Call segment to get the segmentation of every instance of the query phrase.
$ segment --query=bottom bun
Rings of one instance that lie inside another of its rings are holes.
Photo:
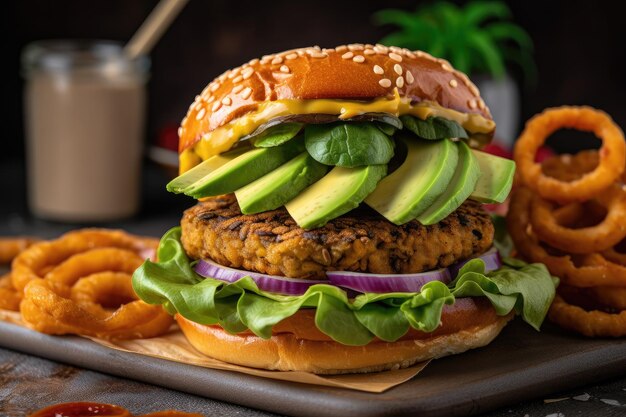
[[[220,327],[203,325],[193,322],[177,314],[176,318],[183,332],[191,344],[200,352],[213,358],[226,362],[249,367],[283,371],[301,371],[320,374],[362,373],[404,368],[426,360],[464,352],[469,349],[485,346],[497,336],[513,315],[498,316],[494,313],[489,321],[482,320],[452,333],[425,338],[423,333],[408,341],[405,337],[395,342],[385,342],[376,339],[366,346],[350,346],[341,344],[331,340],[310,340],[299,338],[290,332],[275,334],[269,339],[263,339],[250,333],[232,335]],[[445,323],[445,310],[441,321]]]

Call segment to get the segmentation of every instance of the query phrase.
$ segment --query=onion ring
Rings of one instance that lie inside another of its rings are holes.
[[[609,261],[626,267],[626,239],[623,240],[613,247],[601,253]]]
[[[13,286],[10,272],[0,277],[0,309],[8,310],[13,311],[19,311],[19,305],[21,301],[21,293],[15,290]]]
[[[593,337],[621,337],[626,336],[626,310],[613,314],[597,310],[587,311],[582,308],[572,304],[567,303],[558,293],[552,304],[548,314],[549,319],[560,326],[580,333],[586,336]]]
[[[575,154],[565,154],[555,155],[548,158],[541,163],[541,169],[544,174],[559,180],[569,182],[580,179],[585,175],[597,168],[599,161],[599,155],[597,150],[593,149],[581,151]]]
[[[30,246],[39,240],[37,238],[25,237],[10,237],[8,238],[0,238],[0,265],[9,264],[17,255]]]
[[[553,255],[542,245],[532,229],[529,216],[530,207],[533,200],[533,194],[530,189],[520,186],[516,190],[512,197],[507,222],[507,228],[519,255],[530,262],[544,263],[552,273],[562,279],[563,283],[579,287],[606,286],[626,286],[626,267],[610,262],[599,254],[582,255],[574,258],[572,256],[563,254]],[[579,261],[580,266],[575,264],[574,260]]]
[[[29,282],[24,291],[24,298],[20,306],[22,317],[29,326],[35,330],[49,334],[77,334],[108,339],[149,338],[157,336],[167,331],[173,322],[172,317],[163,310],[161,306],[153,306],[138,300],[123,305],[114,311],[107,314],[94,314],[90,308],[82,306],[73,300],[63,297],[56,292],[53,283],[44,279],[37,279]]]
[[[14,259],[12,267],[12,275],[13,285],[18,291],[22,291],[28,282],[35,279],[42,278],[42,270],[52,265],[58,265],[73,255],[95,248],[114,247],[131,250],[147,259],[155,251],[159,240],[152,238],[147,238],[131,235],[119,230],[89,229],[83,229],[76,231],[70,232],[53,241],[42,242],[35,244],[21,253]]]
[[[547,109],[530,119],[515,146],[514,155],[522,183],[545,198],[557,201],[561,203],[585,201],[599,194],[619,178],[624,171],[626,160],[626,145],[624,141],[624,136],[621,130],[606,113],[589,107],[565,107]],[[544,144],[547,137],[560,128],[573,128],[592,132],[602,140],[603,144],[599,151],[600,163],[594,170],[571,182],[562,181],[545,175],[542,171],[541,166],[534,161],[537,150]]]
[[[534,233],[543,241],[556,248],[570,253],[587,254],[609,249],[626,237],[626,192],[619,185],[612,185],[605,190],[602,195],[595,198],[601,205],[607,208],[607,215],[599,224],[592,226],[575,229],[561,225],[554,216],[555,204],[550,202],[538,195],[534,196],[530,210],[530,218]],[[579,210],[579,215],[584,214]]]
[[[138,299],[132,288],[131,275],[154,251],[158,243],[156,239],[137,237],[123,232],[94,229],[87,229],[68,233],[54,241],[38,243],[20,254],[13,262],[12,281],[14,287],[23,290],[23,298],[19,307],[23,320],[31,328],[49,334],[78,334],[109,339],[119,339],[153,337],[166,332],[173,322],[172,317],[160,306],[151,306]]]

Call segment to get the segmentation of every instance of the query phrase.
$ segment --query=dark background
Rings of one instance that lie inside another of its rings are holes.
[[[211,79],[225,70],[267,53],[316,44],[326,47],[355,42],[374,43],[392,29],[374,25],[371,14],[380,8],[394,7],[412,10],[420,1],[362,1],[318,0],[314,1],[192,0],[153,50],[149,110],[148,140],[152,142],[165,126],[177,126],[195,96]],[[605,109],[621,126],[626,126],[626,103],[624,99],[626,66],[626,29],[624,8],[619,1],[528,1],[509,1],[515,21],[527,29],[535,44],[535,58],[538,69],[538,81],[535,87],[523,89],[523,121],[545,107],[565,104],[586,104]],[[129,39],[157,2],[153,0],[23,0],[9,5],[8,13],[3,12],[6,31],[3,63],[5,90],[3,94],[4,136],[1,159],[23,157],[22,100],[19,55],[23,46],[33,40],[49,38],[98,38],[124,41]],[[511,67],[513,75],[520,78],[516,67]]]

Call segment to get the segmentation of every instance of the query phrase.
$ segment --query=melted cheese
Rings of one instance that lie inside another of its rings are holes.
[[[192,147],[180,153],[180,173],[187,171],[202,161],[214,155],[227,151],[242,137],[251,134],[261,125],[274,118],[294,114],[329,114],[338,115],[340,119],[348,119],[364,113],[387,113],[397,116],[408,114],[424,119],[431,117],[442,117],[457,122],[469,132],[480,134],[490,133],[495,127],[495,123],[479,114],[471,113],[463,113],[442,107],[432,102],[422,102],[412,105],[408,99],[400,97],[396,88],[393,98],[382,98],[367,102],[319,99],[313,100],[279,100],[260,104],[256,110],[234,120],[206,134]]]

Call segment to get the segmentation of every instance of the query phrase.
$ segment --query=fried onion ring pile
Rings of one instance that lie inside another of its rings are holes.
[[[172,318],[159,306],[151,306],[138,299],[132,288],[131,281],[132,272],[154,253],[159,240],[131,235],[121,231],[100,229],[83,229],[68,233],[55,240],[36,243],[14,259],[11,274],[13,286],[19,291],[23,291],[23,298],[19,307],[24,322],[33,329],[48,334],[77,334],[108,339],[148,338],[162,334],[168,330],[172,323]]]
[[[626,337],[626,187],[625,183],[626,145],[622,132],[605,113],[586,107],[562,107],[547,110],[531,119],[516,144],[514,155],[519,170],[518,183],[513,193],[507,218],[507,226],[519,256],[528,261],[544,263],[552,273],[562,281],[549,313],[550,320],[563,327],[590,337]],[[549,158],[540,164],[534,162],[536,152],[550,134],[560,128],[573,128],[593,132],[604,142],[599,151],[589,150],[572,155],[561,155]]]

